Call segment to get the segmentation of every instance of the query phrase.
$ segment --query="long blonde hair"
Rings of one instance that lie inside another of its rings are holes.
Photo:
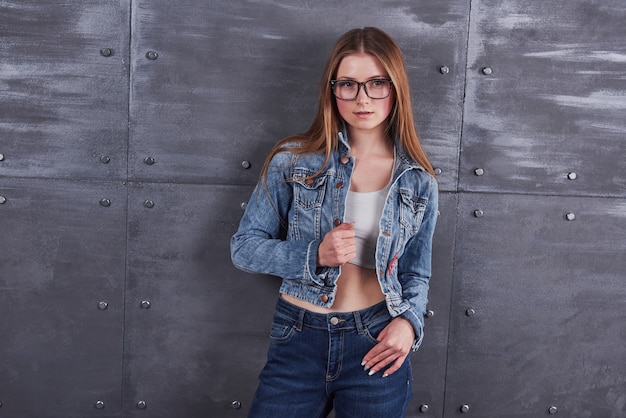
[[[282,151],[289,151],[298,154],[325,153],[325,160],[318,172],[322,171],[328,162],[332,152],[338,148],[338,135],[342,120],[337,108],[336,101],[331,89],[330,81],[335,78],[342,59],[351,54],[362,53],[370,54],[378,59],[389,75],[395,90],[395,102],[388,120],[388,131],[391,138],[398,138],[402,146],[409,156],[434,176],[434,171],[421,145],[415,128],[410,97],[410,90],[406,68],[402,52],[393,38],[380,29],[372,27],[349,30],[337,40],[330,54],[321,78],[316,115],[309,129],[305,133],[287,137],[279,141],[271,150],[261,171],[261,178],[265,177],[269,163],[275,154]]]

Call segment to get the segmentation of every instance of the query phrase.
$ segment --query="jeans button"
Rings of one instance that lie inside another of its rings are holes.
[[[330,323],[333,325],[337,325],[339,323],[339,319],[337,317],[333,317],[330,319]]]

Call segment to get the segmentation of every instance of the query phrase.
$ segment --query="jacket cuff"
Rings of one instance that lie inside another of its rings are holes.
[[[408,320],[412,325],[416,335],[416,338],[411,348],[413,352],[417,351],[421,345],[423,340],[424,330],[424,324],[423,319],[420,319],[412,310],[408,310],[401,314],[401,316]]]
[[[317,282],[319,267],[317,266],[318,252],[319,246],[322,242],[319,240],[315,240],[310,242],[307,249],[305,269],[305,278],[313,282]]]

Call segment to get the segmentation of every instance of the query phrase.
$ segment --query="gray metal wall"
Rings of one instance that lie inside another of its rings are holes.
[[[307,129],[312,117],[319,76],[333,40],[350,28],[374,25],[386,29],[403,47],[411,77],[418,130],[440,176],[441,216],[436,235],[430,311],[423,348],[412,357],[416,383],[408,417],[538,417],[556,413],[566,417],[626,417],[626,214],[626,8],[622,0],[521,0],[305,1],[97,0],[53,1],[0,1],[0,418],[145,417],[244,417],[266,354],[269,324],[278,286],[276,278],[247,275],[231,267],[228,245],[267,151],[278,138]]]

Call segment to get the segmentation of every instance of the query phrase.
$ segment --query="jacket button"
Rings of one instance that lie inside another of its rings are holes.
[[[324,303],[328,302],[329,297],[326,295],[324,294],[320,296],[320,300]]]
[[[341,163],[343,164],[347,164],[349,162],[349,158],[347,156],[343,156],[341,159]]]
[[[339,226],[341,223],[342,222],[338,219],[335,219],[333,223],[335,227]]]
[[[337,189],[340,189],[344,187],[344,183],[340,181],[340,182],[337,183],[336,186]]]
[[[307,178],[305,181],[306,184],[308,185],[312,185],[314,181],[312,178]]]

